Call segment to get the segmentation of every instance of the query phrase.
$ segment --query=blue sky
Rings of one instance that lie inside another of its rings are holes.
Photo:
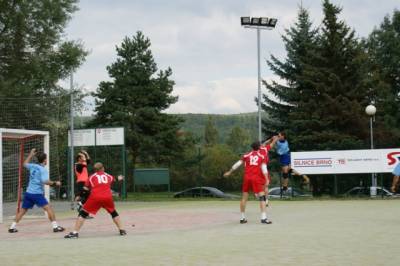
[[[174,72],[172,78],[176,83],[173,94],[179,96],[179,101],[166,111],[172,113],[211,113],[230,114],[256,111],[257,107],[253,99],[257,94],[257,72],[256,31],[240,27],[240,16],[262,16],[279,18],[276,30],[261,32],[262,77],[267,80],[278,79],[268,68],[264,60],[272,54],[281,58],[285,57],[285,51],[281,37],[285,29],[291,26],[295,21],[301,1],[289,0],[272,1],[260,0],[201,0],[194,1],[172,0],[167,1],[157,0],[138,1],[118,0],[81,0],[79,4],[80,10],[75,13],[66,30],[66,38],[81,41],[90,52],[85,63],[74,75],[75,83],[86,91],[94,91],[100,81],[109,80],[106,69],[116,58],[115,46],[120,44],[125,36],[133,36],[140,29],[152,42],[152,51],[160,70],[170,66]],[[400,9],[400,1],[396,0],[332,0],[334,4],[339,4],[343,9],[341,17],[350,27],[354,28],[360,37],[365,37],[377,26],[381,23],[385,15],[391,15],[394,9]],[[322,16],[322,1],[314,0],[302,0],[303,6],[309,10],[314,26],[320,25]],[[88,112],[91,108],[89,103]]]

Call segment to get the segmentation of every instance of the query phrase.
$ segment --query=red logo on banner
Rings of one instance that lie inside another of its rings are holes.
[[[387,156],[388,161],[389,159],[388,165],[392,165],[396,163],[396,161],[400,161],[400,152],[391,152],[393,153],[389,153]]]

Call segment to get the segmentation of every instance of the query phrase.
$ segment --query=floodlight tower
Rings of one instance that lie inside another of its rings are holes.
[[[258,71],[258,135],[259,141],[262,141],[262,133],[261,112],[261,76],[260,59],[261,61],[260,54],[260,30],[271,30],[276,27],[277,22],[277,18],[257,17],[241,17],[241,25],[246,28],[255,29],[257,30],[257,49]]]

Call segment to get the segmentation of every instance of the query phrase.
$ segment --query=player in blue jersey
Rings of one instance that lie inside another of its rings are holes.
[[[288,187],[289,177],[291,174],[295,175],[302,176],[303,180],[303,184],[309,184],[309,180],[308,176],[304,175],[302,175],[293,169],[291,167],[291,161],[289,144],[287,140],[286,135],[284,131],[281,131],[278,135],[278,140],[276,143],[276,152],[278,153],[281,166],[282,176],[283,180],[282,181],[282,188],[285,192],[286,191]]]
[[[398,190],[399,183],[400,171],[400,162],[398,162],[392,173],[393,175],[392,185],[391,188],[391,192],[396,193]]]
[[[37,154],[35,149],[32,149],[30,153],[24,162],[24,167],[29,170],[29,183],[26,192],[25,191],[22,207],[17,214],[14,221],[9,228],[8,233],[14,233],[18,232],[16,225],[28,211],[28,209],[32,209],[34,205],[42,208],[47,212],[49,220],[50,220],[53,228],[53,232],[61,232],[65,229],[57,224],[55,215],[53,210],[44,196],[44,185],[57,186],[61,185],[61,181],[53,181],[49,180],[49,175],[48,170],[44,167],[47,163],[47,154],[39,152]],[[31,159],[36,155],[38,163],[30,163]]]

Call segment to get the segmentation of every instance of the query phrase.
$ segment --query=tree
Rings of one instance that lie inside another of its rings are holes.
[[[281,119],[292,138],[292,148],[306,150],[344,149],[359,148],[365,148],[368,134],[368,121],[364,109],[368,102],[368,92],[365,81],[365,66],[366,56],[359,41],[355,37],[355,32],[348,27],[344,22],[337,19],[342,9],[324,0],[323,5],[324,18],[320,30],[315,34],[310,29],[307,14],[300,9],[298,26],[294,30],[288,31],[289,38],[286,42],[289,60],[284,64],[273,60],[272,64],[273,70],[286,80],[289,86],[279,86],[267,87],[273,91],[283,103],[278,103],[279,108],[275,108],[275,119]],[[274,102],[270,106],[274,107]]]
[[[221,144],[217,144],[210,147],[205,148],[205,156],[203,164],[204,183],[200,185],[207,186],[213,186],[222,189],[231,190],[231,191],[240,189],[240,185],[242,180],[242,171],[237,171],[231,176],[229,178],[223,177],[223,173],[231,168],[232,164],[236,162],[240,158],[226,145]]]
[[[248,131],[238,126],[235,126],[231,131],[228,137],[226,144],[231,147],[231,148],[235,153],[239,154],[240,153],[244,153],[247,149],[248,151],[251,142],[250,135]]]
[[[142,162],[155,163],[169,163],[172,157],[182,150],[182,146],[178,134],[180,119],[173,115],[169,115],[161,112],[179,99],[171,95],[174,83],[170,78],[172,72],[170,68],[158,71],[150,47],[152,42],[139,31],[131,38],[126,37],[120,46],[116,48],[118,57],[116,61],[106,68],[113,81],[104,81],[100,83],[94,96],[96,97],[95,117],[92,123],[97,126],[121,126],[125,127],[127,147],[134,164],[139,157]]]
[[[63,40],[64,29],[71,16],[77,9],[76,0],[44,1],[12,0],[14,1],[0,1],[0,103],[3,111],[0,119],[9,126],[28,128],[33,120],[37,121],[37,128],[48,120],[48,115],[51,110],[56,110],[59,104],[59,98],[53,99],[51,97],[67,95],[66,91],[58,85],[59,80],[66,78],[69,73],[81,65],[87,53],[79,42]],[[22,108],[15,105],[15,101],[9,100],[13,98],[35,98],[37,101],[25,101]],[[4,112],[13,112],[15,119],[4,117]],[[64,106],[69,101],[62,100]],[[26,112],[27,108],[32,112]]]
[[[314,122],[311,126],[311,131],[306,134],[299,132],[298,143],[304,143],[304,147],[315,150],[365,148],[368,134],[368,119],[363,110],[368,103],[368,93],[365,84],[365,66],[366,56],[359,41],[355,36],[355,32],[348,27],[345,22],[338,19],[341,9],[328,1],[324,0],[323,5],[324,16],[316,48],[312,57],[312,64],[307,65],[303,74],[300,78],[306,81],[314,90],[315,96],[315,107],[313,111]],[[299,117],[299,114],[293,114],[294,117]]]
[[[206,124],[204,133],[205,143],[206,146],[212,146],[218,143],[218,131],[215,126],[212,116],[208,116],[208,119],[207,124]]]
[[[368,78],[369,84],[370,100],[377,106],[376,132],[378,136],[377,140],[381,146],[393,147],[397,142],[400,135],[400,78],[400,11],[395,10],[391,18],[386,16],[380,26],[373,31],[365,41],[365,45],[369,60],[367,70],[369,74]]]
[[[312,111],[316,108],[314,99],[315,97],[313,87],[306,81],[300,78],[304,73],[307,65],[312,64],[311,59],[311,54],[316,48],[316,43],[317,31],[312,28],[312,24],[309,17],[308,11],[301,6],[299,9],[297,20],[294,26],[287,29],[282,37],[287,53],[285,60],[280,60],[272,55],[270,60],[267,61],[268,65],[274,73],[284,81],[284,85],[275,81],[268,83],[264,80],[263,82],[267,89],[274,97],[263,96],[265,103],[261,106],[268,115],[268,119],[263,119],[263,129],[267,136],[284,129],[290,135],[298,134],[301,130],[305,135],[310,132],[313,121]],[[290,114],[298,114],[296,117]]]

